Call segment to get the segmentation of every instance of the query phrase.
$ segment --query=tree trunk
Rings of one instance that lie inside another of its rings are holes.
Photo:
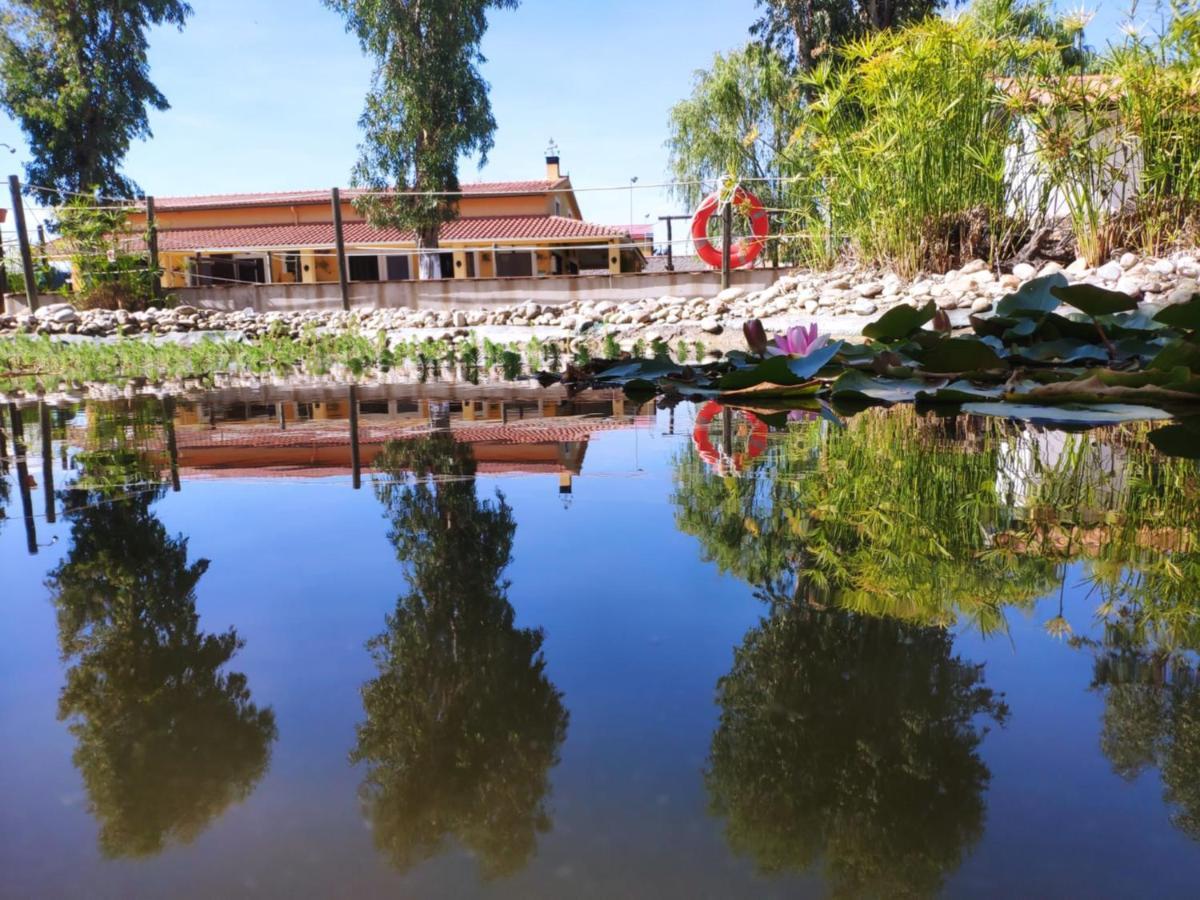
[[[439,242],[439,227],[435,225],[422,228],[417,230],[418,277],[422,280],[431,280],[443,278],[440,256],[438,252]]]

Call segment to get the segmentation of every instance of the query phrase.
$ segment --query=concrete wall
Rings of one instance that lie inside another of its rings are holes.
[[[515,305],[531,299],[543,305],[560,305],[576,300],[621,302],[664,296],[712,296],[720,290],[719,272],[664,272],[630,274],[535,278],[449,279],[426,281],[356,282],[350,284],[351,306],[367,308],[480,309]],[[236,311],[250,307],[260,312],[290,310],[334,310],[342,308],[338,283],[304,283],[298,284],[244,285],[178,288],[171,292],[181,303],[201,308]],[[756,289],[765,288],[789,270],[753,269],[732,272],[731,284]]]

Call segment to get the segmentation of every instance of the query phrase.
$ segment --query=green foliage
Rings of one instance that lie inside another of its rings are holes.
[[[981,720],[1005,721],[1008,707],[984,684],[983,669],[952,654],[952,637],[944,630],[800,605],[775,607],[735,652],[733,669],[718,682],[719,725],[714,733],[706,778],[713,813],[726,820],[726,837],[733,851],[751,858],[763,873],[801,872],[820,866],[833,896],[920,897],[934,895],[982,835],[989,772],[978,752],[985,730]]]
[[[141,310],[155,302],[155,280],[160,273],[151,270],[146,254],[127,252],[134,235],[128,223],[127,209],[99,206],[84,198],[73,198],[65,203],[58,211],[58,226],[63,246],[69,251],[76,291],[76,304],[84,308]]]
[[[790,65],[801,71],[809,71],[837,45],[868,32],[900,27],[910,22],[918,21],[942,9],[947,4],[944,0],[819,0],[756,0],[756,4],[762,11],[762,16],[751,26],[751,32],[763,45],[773,48],[787,59]]]
[[[452,837],[478,857],[485,878],[516,873],[535,853],[537,835],[551,827],[546,804],[549,771],[556,763],[569,720],[560,695],[545,675],[541,631],[516,628],[502,573],[509,561],[516,524],[502,495],[491,503],[476,499],[471,448],[441,430],[425,438],[389,443],[377,459],[376,495],[385,506],[398,559],[405,565],[408,588],[387,620],[387,630],[369,643],[379,674],[362,688],[365,721],[359,725],[352,762],[367,764],[361,797],[378,847],[403,872],[438,853],[446,840]]]
[[[610,332],[604,336],[602,343],[601,354],[603,358],[612,360],[619,359],[621,355],[620,347],[615,334]]]
[[[160,853],[169,843],[189,843],[230,806],[245,800],[266,772],[276,731],[273,711],[253,704],[245,675],[221,671],[244,643],[233,630],[209,635],[199,630],[195,591],[209,561],[188,562],[187,540],[170,536],[149,508],[157,494],[143,490],[135,494],[77,489],[66,492],[72,542],[70,552],[49,577],[63,658],[71,663],[59,701],[59,717],[68,720],[77,745],[73,757],[87,791],[90,811],[100,823],[99,844],[105,858],[142,857]]]
[[[120,170],[132,140],[150,137],[148,109],[167,110],[167,100],[149,79],[146,32],[154,26],[171,25],[182,28],[192,8],[181,0],[12,0],[0,7],[0,107],[20,124],[33,154],[25,169],[27,181],[62,193],[98,190],[121,197],[131,197],[138,188]]]
[[[356,202],[374,225],[415,229],[419,248],[436,248],[441,224],[456,217],[459,158],[476,152],[482,166],[493,143],[494,126],[487,86],[478,68],[484,61],[479,44],[486,30],[488,10],[516,8],[519,0],[428,0],[418,3],[397,3],[392,0],[323,0],[340,14],[376,66],[360,123],[365,135],[351,181],[357,187],[383,192],[392,190],[438,192],[431,196],[365,196]],[[438,277],[432,254],[422,254],[422,277]]]

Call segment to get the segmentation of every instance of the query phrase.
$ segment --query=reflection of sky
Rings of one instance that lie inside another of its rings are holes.
[[[401,879],[377,855],[355,799],[360,777],[346,762],[362,712],[358,689],[374,673],[363,643],[379,632],[403,584],[380,505],[368,488],[354,494],[347,479],[188,482],[153,507],[170,533],[189,537],[189,556],[213,561],[198,587],[200,629],[210,633],[234,626],[247,643],[228,668],[246,673],[255,703],[273,707],[280,732],[269,772],[246,803],[231,808],[193,842],[146,861],[101,863],[80,780],[71,762],[72,739],[54,713],[62,675],[45,575],[69,549],[69,526],[38,524],[42,543],[59,533],[58,544],[28,558],[19,518],[0,531],[4,602],[0,608],[0,726],[5,754],[0,764],[0,895],[209,896],[239,894],[459,896],[476,891],[474,863],[452,850]],[[479,497],[503,490],[519,522],[508,576],[518,627],[544,627],[548,677],[563,694],[571,718],[549,801],[554,827],[527,870],[482,892],[502,896],[713,896],[823,893],[812,879],[753,881],[753,866],[726,851],[721,823],[709,817],[701,776],[716,718],[714,685],[730,668],[733,649],[764,612],[747,587],[700,561],[696,540],[675,530],[669,461],[687,439],[689,414],[680,409],[677,437],[664,436],[665,416],[656,429],[605,433],[593,438],[569,508],[563,508],[555,476],[478,479]],[[951,894],[1183,895],[1200,872],[1200,850],[1170,825],[1155,771],[1127,785],[1113,774],[1097,745],[1102,698],[1090,691],[1092,655],[1046,636],[1042,624],[1058,612],[1056,595],[1030,613],[1008,612],[1011,637],[958,635],[956,652],[986,665],[986,684],[1006,695],[1012,718],[985,738],[980,753],[992,772],[984,837],[946,886]],[[1071,567],[1064,604],[1076,634],[1089,631],[1095,599],[1087,599],[1079,567]]]

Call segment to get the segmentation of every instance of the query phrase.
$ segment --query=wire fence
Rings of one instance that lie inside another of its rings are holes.
[[[27,246],[36,267],[58,269],[60,282],[66,270],[86,267],[91,280],[118,279],[153,273],[187,285],[246,285],[268,283],[280,276],[272,262],[280,260],[292,283],[300,281],[300,259],[337,257],[339,241],[237,242],[230,246],[204,246],[197,240],[169,239],[174,232],[221,230],[222,226],[204,227],[181,223],[175,216],[189,209],[290,204],[309,206],[332,202],[334,192],[319,190],[255,194],[206,195],[155,200],[156,215],[167,214],[167,221],[149,219],[149,197],[121,197],[67,190],[39,184],[26,184],[22,191],[39,202],[22,204],[25,215],[25,233],[10,237],[0,231],[0,252],[5,260],[20,256]],[[645,252],[649,247],[651,256],[690,257],[697,243],[689,227],[682,236],[663,239],[655,239],[653,222],[641,237],[633,224],[614,227],[611,238],[540,237],[496,239],[450,239],[440,248],[417,248],[414,234],[401,231],[399,240],[361,240],[345,243],[346,271],[351,259],[367,255],[409,257],[409,272],[423,254],[481,253],[504,254],[572,254],[573,272],[543,272],[535,260],[530,275],[573,274],[580,270],[579,253]],[[750,177],[736,180],[700,178],[643,183],[574,186],[547,182],[480,184],[465,184],[457,191],[351,188],[340,193],[343,204],[365,199],[452,198],[459,200],[613,192],[627,193],[690,189],[715,192],[718,212],[731,204],[738,187],[769,183],[774,189],[796,178]],[[84,208],[87,212],[146,213],[147,227],[108,237],[107,246],[84,245],[64,239],[60,222]],[[216,274],[211,263],[262,261],[262,268],[246,274],[237,269]],[[812,240],[812,233],[794,231],[769,234],[768,241]],[[776,218],[795,210],[771,206],[761,211]],[[163,256],[175,261],[181,256],[196,260],[196,265],[163,264]],[[167,238],[156,255],[150,234]],[[733,234],[731,243],[746,239],[762,242],[752,234]],[[141,266],[130,265],[130,257],[154,257]],[[90,265],[102,259],[111,266]],[[328,228],[333,222],[310,223]],[[346,224],[359,225],[361,218]]]

